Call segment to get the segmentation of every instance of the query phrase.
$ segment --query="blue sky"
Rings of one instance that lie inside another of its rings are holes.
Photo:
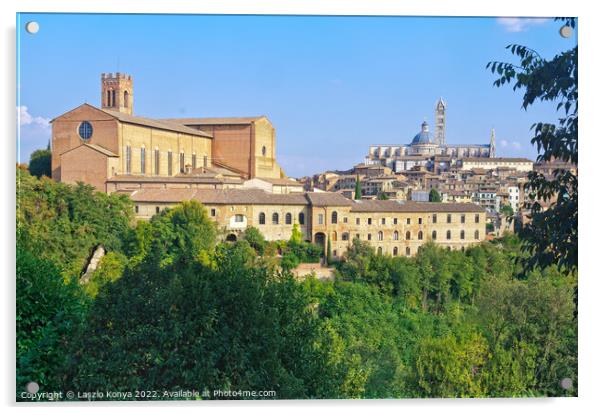
[[[530,126],[537,121],[556,121],[555,105],[539,104],[525,111],[520,108],[522,95],[509,88],[493,88],[494,75],[484,68],[488,61],[512,59],[505,46],[514,42],[534,48],[545,58],[575,46],[577,36],[565,39],[558,35],[559,23],[551,20],[478,18],[277,16],[127,15],[61,14],[22,14],[17,18],[18,46],[18,110],[20,114],[19,160],[26,163],[32,150],[45,147],[52,132],[47,121],[85,102],[100,106],[100,73],[121,71],[134,76],[134,114],[147,117],[234,116],[267,115],[277,130],[277,158],[289,176],[297,177],[331,169],[346,169],[362,161],[371,143],[407,143],[417,133],[424,118],[433,125],[435,103],[441,95],[447,102],[447,143],[488,143],[491,127],[496,129],[498,155],[536,158],[536,150],[530,143]],[[33,36],[24,30],[25,22],[37,20],[41,30]]]

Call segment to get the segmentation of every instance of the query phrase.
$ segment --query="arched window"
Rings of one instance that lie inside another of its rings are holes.
[[[346,232],[342,234],[342,240],[344,241],[348,241],[349,239],[349,233]]]
[[[115,94],[115,90],[112,90],[111,93],[111,105],[113,108],[116,104]]]
[[[463,229],[460,233],[460,239],[464,240],[465,238],[465,232]]]
[[[140,151],[141,151],[140,155],[141,167],[141,174],[145,174],[146,170],[146,152],[144,147],[142,147]]]
[[[171,151],[169,151],[168,154],[168,175],[171,176],[173,171],[173,155]]]
[[[378,233],[378,240],[381,241],[383,240],[383,233],[384,232],[380,231]]]
[[[266,221],[266,217],[264,212],[260,212],[259,215],[259,223],[260,225],[264,225]]]
[[[109,90],[107,90],[106,102],[106,106],[109,107],[111,107],[111,99],[110,101],[111,95],[111,91]]]
[[[435,240],[437,239],[437,232],[438,231],[434,230],[432,232],[432,239]]]
[[[299,222],[300,225],[304,225],[305,220],[305,216],[303,212],[300,212],[298,216]]]
[[[180,152],[179,165],[180,171],[181,173],[185,172],[185,156],[184,152]]]
[[[124,91],[124,107],[129,107],[129,95],[128,91]]]
[[[338,215],[336,211],[333,211],[331,217],[331,222],[332,224],[336,224],[338,220]]]
[[[332,234],[332,241],[337,241],[337,233],[335,230]]]
[[[406,234],[405,240],[406,238],[406,240],[410,240],[411,239],[411,235],[410,231],[407,231]]]
[[[127,174],[131,174],[131,146],[128,145],[126,148],[126,172]]]
[[[279,217],[278,213],[273,213],[272,218],[272,224],[276,225],[279,224]]]
[[[451,232],[449,229],[446,233],[446,239],[449,240],[451,239]]]
[[[285,223],[288,225],[292,224],[292,217],[291,213],[286,213],[285,218]]]
[[[423,238],[423,233],[424,232],[420,231],[418,233],[418,240],[422,240]]]
[[[399,233],[398,231],[394,231],[393,236],[393,240],[398,240],[399,238]]]
[[[383,253],[382,247],[378,247],[378,251],[377,249],[378,255],[382,255]]]
[[[155,149],[154,153],[155,155],[155,175],[159,175],[160,173],[160,153],[159,149]]]
[[[477,229],[474,234],[475,239],[478,240],[479,238],[479,232]]]
[[[410,256],[411,255],[411,251],[410,247],[406,247],[406,256]]]
[[[398,254],[398,247],[394,247],[393,250],[393,256],[397,256]]]

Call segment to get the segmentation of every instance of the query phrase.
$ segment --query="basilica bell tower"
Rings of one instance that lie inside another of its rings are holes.
[[[134,99],[133,94],[133,81],[132,76],[118,72],[114,74],[110,73],[101,73],[101,103],[103,109],[121,112],[131,115],[133,114],[133,103]]]

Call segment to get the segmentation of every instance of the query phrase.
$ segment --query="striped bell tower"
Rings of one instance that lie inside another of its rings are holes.
[[[434,140],[436,144],[441,146],[446,144],[445,131],[445,118],[446,104],[441,97],[438,101],[436,105],[435,118],[435,123]]]

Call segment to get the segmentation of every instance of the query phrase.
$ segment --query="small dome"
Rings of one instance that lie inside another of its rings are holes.
[[[421,144],[431,144],[433,143],[430,136],[429,131],[428,124],[425,120],[421,126],[421,130],[413,139],[411,143],[412,145]]]

